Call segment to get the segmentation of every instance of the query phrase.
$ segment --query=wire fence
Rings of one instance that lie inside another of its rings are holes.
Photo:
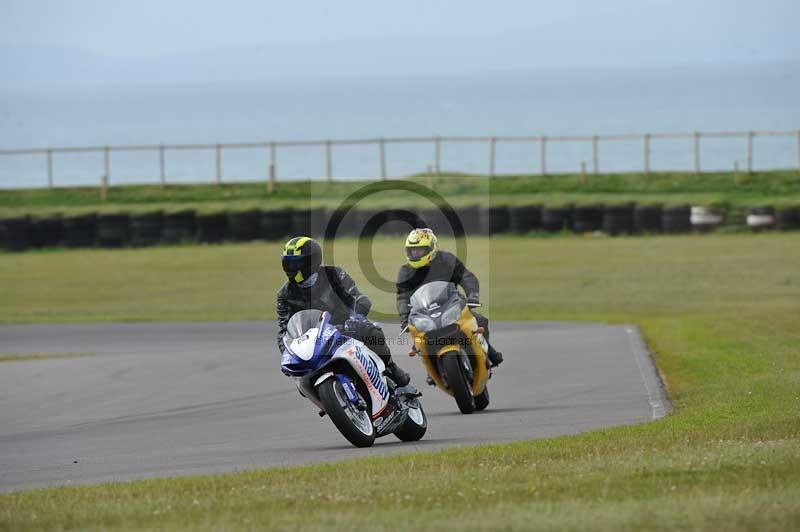
[[[641,171],[646,174],[651,173],[651,157],[654,143],[667,140],[688,140],[689,154],[696,174],[702,173],[702,147],[704,139],[746,139],[745,161],[742,170],[752,173],[756,137],[787,137],[796,139],[796,165],[800,170],[800,129],[793,131],[715,131],[709,132],[597,135],[479,136],[446,136],[305,140],[202,144],[158,144],[0,149],[0,156],[44,156],[46,164],[46,183],[49,188],[56,187],[55,170],[56,154],[87,153],[102,154],[102,169],[99,184],[104,190],[110,185],[112,173],[112,154],[128,152],[151,152],[157,157],[159,170],[158,182],[163,186],[169,184],[166,169],[168,152],[189,151],[210,151],[214,153],[216,183],[220,184],[224,181],[223,152],[235,150],[263,150],[267,156],[263,175],[269,191],[274,191],[278,177],[279,153],[287,148],[322,149],[324,153],[324,175],[307,176],[312,179],[334,180],[334,153],[336,147],[357,146],[377,152],[377,166],[373,178],[387,179],[387,146],[405,144],[430,145],[433,164],[427,168],[430,173],[438,174],[442,173],[443,145],[460,143],[483,144],[486,150],[486,174],[491,177],[496,175],[498,145],[502,143],[528,143],[538,146],[539,166],[520,169],[520,173],[538,173],[545,176],[554,173],[548,166],[548,150],[552,143],[577,143],[591,146],[591,160],[575,161],[572,167],[584,174],[601,172],[601,144],[619,142],[641,142]],[[740,171],[738,159],[734,164],[733,171]]]

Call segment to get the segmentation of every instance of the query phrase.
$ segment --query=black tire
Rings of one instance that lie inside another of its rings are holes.
[[[233,212],[228,214],[227,226],[229,231],[230,237],[235,241],[243,242],[256,240],[260,238],[260,222],[262,214],[259,209],[247,210],[249,211]]]
[[[530,205],[528,206],[509,207],[509,231],[519,234],[525,234],[533,230],[541,229],[541,205]]]
[[[481,411],[485,410],[489,406],[490,398],[488,390],[488,386],[486,386],[481,394],[475,396],[475,404],[476,410]]]
[[[509,216],[509,211],[507,207],[489,207],[485,214],[488,225],[488,234],[491,235],[509,232],[510,221]]]
[[[559,232],[566,228],[571,227],[571,207],[563,206],[565,207],[544,207],[541,212],[541,229],[547,232]]]
[[[367,435],[356,427],[347,414],[337,395],[336,387],[342,387],[337,378],[329,378],[319,385],[317,389],[318,394],[327,414],[340,433],[351,443],[357,447],[369,447],[373,445],[376,435],[375,429],[370,421],[371,434]],[[343,389],[340,393],[344,394]]]
[[[592,233],[601,230],[603,226],[604,209],[604,205],[585,205],[583,206],[576,206],[573,210],[573,232],[580,234],[587,233]]]
[[[461,223],[461,229],[463,229],[463,233],[456,227],[450,228],[454,233],[453,237],[472,236],[481,235],[483,230],[482,225],[481,209],[477,206],[464,206],[466,207],[455,208],[454,211],[456,216]],[[448,227],[451,225],[448,220]]]
[[[691,229],[690,212],[690,206],[683,206],[667,207],[662,210],[662,227],[664,232],[672,234],[685,233],[689,232]]]
[[[777,210],[776,219],[777,226],[780,230],[785,231],[800,229],[800,207],[788,207]]]
[[[603,229],[606,234],[613,236],[620,234],[632,234],[634,231],[634,204],[629,204],[625,205],[606,205],[603,217]]]
[[[31,218],[31,244],[35,247],[43,247],[47,248],[61,245],[63,237],[63,222],[59,215],[49,217],[37,218]]]
[[[287,239],[299,233],[295,228],[293,215],[291,209],[281,209],[283,210],[266,211],[262,211],[261,215],[260,226],[261,237],[266,240],[282,240]]]
[[[68,217],[63,219],[64,239],[64,243],[66,247],[71,248],[92,247],[95,245],[97,229],[97,214],[91,214]]]
[[[29,218],[25,217],[13,218],[0,221],[0,243],[5,250],[12,251],[25,251],[30,245],[31,224]]]
[[[130,215],[124,214],[102,214],[97,217],[97,242],[100,247],[109,248],[113,248],[122,247],[128,244],[130,240]]]
[[[153,211],[149,212],[131,215],[131,240],[133,245],[139,247],[156,245],[161,241],[163,232],[163,211]]]
[[[475,400],[461,364],[461,352],[458,354],[445,354],[440,362],[448,385],[453,394],[459,409],[464,414],[470,414],[476,409]]]
[[[417,398],[413,398],[409,403],[417,406],[422,418],[422,424],[420,424],[409,415],[403,424],[394,434],[399,440],[407,442],[420,440],[426,432],[427,428],[427,417],[421,404]]]
[[[636,205],[634,212],[634,228],[637,233],[658,233],[662,231],[662,205]]]
[[[163,220],[163,229],[162,238],[165,243],[175,243],[188,242],[194,240],[195,234],[195,219],[196,215],[194,210],[185,210],[177,212],[165,214]]]
[[[196,214],[196,232],[198,242],[210,244],[223,242],[229,236],[229,219],[227,213],[223,212],[218,213],[200,214]]]

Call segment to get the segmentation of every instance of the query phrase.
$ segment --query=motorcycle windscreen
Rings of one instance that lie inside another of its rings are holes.
[[[451,298],[457,294],[456,286],[452,283],[444,281],[435,281],[426,284],[417,289],[412,296],[410,301],[412,309],[423,310],[432,310],[440,308],[446,304]]]
[[[294,340],[305,334],[309,329],[318,328],[322,315],[322,311],[313,309],[299,311],[292,316],[287,324],[286,343],[289,344]]]

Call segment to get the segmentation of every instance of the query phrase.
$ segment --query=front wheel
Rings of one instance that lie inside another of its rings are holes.
[[[485,386],[483,392],[475,397],[476,410],[481,411],[485,410],[488,406],[490,402],[489,392],[488,391],[488,386]]]
[[[416,397],[408,401],[408,414],[406,419],[403,423],[401,427],[394,432],[395,436],[402,441],[418,441],[423,437],[427,429],[427,418],[421,404]]]
[[[369,447],[373,445],[376,436],[375,429],[368,413],[364,410],[360,410],[349,399],[341,383],[337,378],[333,377],[322,382],[317,389],[319,397],[328,415],[336,427],[344,437],[356,447]]]
[[[441,365],[446,377],[448,385],[453,394],[459,409],[463,414],[471,414],[475,409],[475,400],[472,394],[470,384],[467,379],[466,370],[462,364],[466,361],[461,352],[457,353],[450,353],[442,355]]]

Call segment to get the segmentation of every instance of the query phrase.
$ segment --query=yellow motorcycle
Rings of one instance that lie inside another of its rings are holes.
[[[490,364],[487,355],[488,348],[483,329],[479,327],[464,298],[453,283],[442,281],[435,281],[422,286],[415,291],[411,299],[408,330],[413,340],[413,347],[408,355],[419,356],[435,385],[454,398],[460,411],[465,414],[484,409],[490,404],[487,382],[491,375]]]

